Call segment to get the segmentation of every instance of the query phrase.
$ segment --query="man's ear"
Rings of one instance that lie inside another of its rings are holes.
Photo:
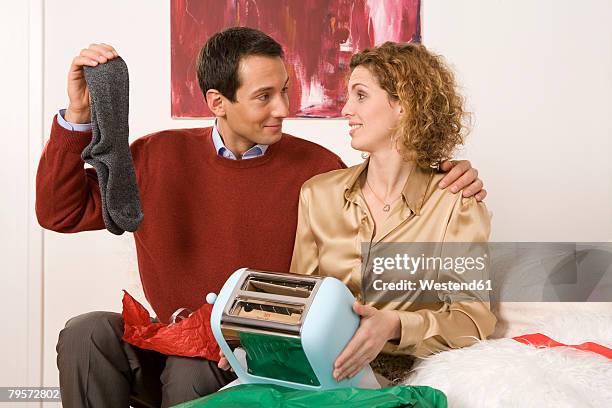
[[[225,117],[224,100],[225,99],[223,96],[218,90],[214,89],[209,89],[206,93],[206,102],[208,107],[213,113],[217,117]]]

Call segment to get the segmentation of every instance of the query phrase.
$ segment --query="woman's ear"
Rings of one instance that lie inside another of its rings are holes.
[[[392,108],[399,118],[404,112],[404,109],[398,97],[389,96],[389,103]]]
[[[396,103],[395,109],[397,113],[398,119],[404,114],[404,109],[402,105],[399,101],[394,102]]]

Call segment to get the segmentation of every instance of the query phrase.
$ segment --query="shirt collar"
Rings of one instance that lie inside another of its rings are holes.
[[[217,126],[217,122],[215,120],[215,125],[213,126],[212,137],[213,143],[216,151],[219,156],[234,160],[238,160],[237,159],[233,152],[228,149],[224,144],[223,140],[218,130]],[[264,155],[269,145],[257,144],[248,150],[242,155],[242,159],[249,159],[259,157]]]
[[[426,197],[427,190],[436,171],[434,168],[426,169],[413,165],[410,170],[408,177],[402,192],[403,201],[415,215],[419,215],[422,206]],[[349,169],[351,173],[349,178],[345,185],[345,199],[354,203],[355,196],[359,190],[359,182],[360,177],[369,166],[369,156],[362,164],[353,167]]]

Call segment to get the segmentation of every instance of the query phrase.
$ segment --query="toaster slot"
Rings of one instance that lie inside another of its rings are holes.
[[[243,291],[257,292],[264,293],[304,298],[308,298],[312,292],[315,286],[315,282],[304,281],[300,281],[285,279],[276,279],[259,276],[249,276],[245,281],[242,287]]]
[[[236,299],[229,311],[229,315],[234,316],[260,320],[289,324],[299,324],[303,315],[304,309],[304,305],[289,305],[270,301],[255,299]]]

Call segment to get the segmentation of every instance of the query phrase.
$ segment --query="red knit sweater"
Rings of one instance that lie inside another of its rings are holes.
[[[131,146],[145,220],[134,234],[140,275],[146,297],[162,322],[166,322],[177,308],[184,307],[194,310],[201,306],[207,293],[217,292],[230,274],[241,266],[276,271],[289,271],[295,234],[299,191],[302,184],[316,174],[344,167],[339,157],[319,145],[284,134],[280,141],[270,146],[263,157],[237,161],[220,157],[215,153],[210,127],[162,131],[136,140]],[[54,120],[50,137],[40,160],[36,182],[36,213],[41,227],[64,233],[103,229],[100,193],[94,168],[85,168],[79,154],[91,139],[91,133],[67,131]]]

